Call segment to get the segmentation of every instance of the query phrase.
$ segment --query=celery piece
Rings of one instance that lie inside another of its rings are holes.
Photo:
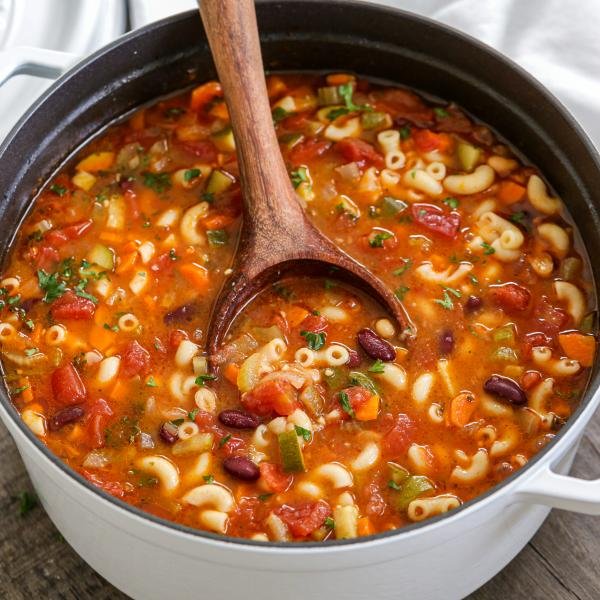
[[[206,433],[202,432],[185,439],[179,439],[172,447],[172,455],[179,456],[191,454],[195,454],[211,450],[215,436],[211,433]]]
[[[384,112],[378,112],[374,111],[372,112],[363,112],[361,115],[361,123],[362,127],[366,130],[381,129],[392,125],[390,116]]]
[[[286,472],[305,472],[305,466],[298,436],[295,430],[282,432],[278,436],[279,449],[282,461],[283,469]]]
[[[515,351],[511,348],[505,346],[501,346],[495,350],[492,354],[492,358],[496,360],[500,360],[510,362],[518,362],[518,357]]]
[[[405,211],[408,206],[408,204],[402,200],[395,198],[391,196],[384,196],[381,202],[380,211],[380,215],[383,217],[393,217]]]
[[[328,106],[342,103],[342,99],[339,94],[338,87],[336,86],[327,86],[323,87],[317,89],[318,99],[318,104],[321,106]]]
[[[498,328],[493,331],[492,337],[495,342],[502,342],[513,345],[515,341],[514,333],[513,325],[507,325]]]
[[[390,481],[393,482],[394,486],[389,485],[394,489],[396,487],[401,485],[406,479],[410,477],[409,471],[396,463],[388,462],[388,466],[390,467]]]
[[[434,489],[433,485],[427,477],[411,475],[404,480],[400,485],[400,488],[394,496],[393,502],[397,511],[406,511],[410,503],[421,495]]]
[[[327,385],[331,390],[335,390],[339,389],[344,386],[346,382],[346,378],[344,373],[342,369],[338,367],[329,367],[324,370],[325,381]]]
[[[457,151],[459,160],[464,170],[468,171],[472,171],[479,160],[481,154],[481,150],[470,144],[465,142],[459,142]]]
[[[219,169],[212,170],[212,172],[207,183],[205,192],[209,194],[218,194],[223,192],[231,186],[234,181],[233,176]]]
[[[222,152],[234,152],[236,148],[233,133],[231,127],[228,127],[224,129],[213,134],[211,138],[215,146]]]

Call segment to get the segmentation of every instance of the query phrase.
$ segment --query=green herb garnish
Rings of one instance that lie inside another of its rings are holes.
[[[316,333],[308,331],[301,331],[300,335],[305,338],[307,344],[310,349],[316,351],[323,347],[325,343],[326,337],[326,333],[322,332],[320,333]]]
[[[311,440],[311,434],[310,430],[307,429],[297,425],[295,425],[294,427],[297,435],[302,438],[307,442]]]
[[[381,359],[377,359],[368,369],[368,371],[374,373],[379,374],[384,373],[385,369],[385,365]]]
[[[228,240],[228,235],[226,231],[221,229],[216,229],[214,230],[209,230],[206,232],[209,243],[213,246],[222,246],[227,244]]]
[[[171,181],[169,173],[154,173],[146,171],[142,173],[144,185],[152,189],[158,193],[162,193],[171,187]]]
[[[354,409],[352,408],[347,392],[341,391],[338,395],[338,399],[340,404],[342,408],[347,414],[353,418],[355,417]]]
[[[195,384],[201,387],[203,387],[207,381],[217,380],[216,379],[218,378],[214,375],[208,374],[201,374],[203,375],[198,375],[195,380]]]

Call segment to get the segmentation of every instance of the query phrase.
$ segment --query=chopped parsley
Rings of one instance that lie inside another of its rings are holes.
[[[401,140],[405,140],[411,137],[411,130],[410,126],[406,125],[399,129],[399,131]]]
[[[443,203],[453,209],[457,209],[459,205],[459,201],[455,198],[453,197],[448,197],[443,200]]]
[[[392,233],[384,231],[379,232],[369,239],[369,243],[370,247],[375,248],[383,248],[383,243],[384,241],[393,237]]]
[[[214,193],[210,192],[205,192],[201,194],[201,199],[209,203],[209,204],[214,202]]]
[[[259,501],[264,502],[274,495],[273,493],[265,493],[257,496],[257,497]]]
[[[164,112],[165,117],[169,118],[173,118],[178,116],[186,112],[187,111],[183,108],[179,107],[171,107],[167,109]]]
[[[462,293],[458,290],[457,289],[446,286],[442,286],[445,291],[451,294],[457,298],[460,298],[462,295]]]
[[[486,242],[482,242],[480,246],[484,248],[484,255],[490,255],[495,253],[495,249],[489,244]]]
[[[175,419],[170,421],[170,423],[176,427],[177,427],[181,426],[184,422],[184,419],[182,418],[178,418],[180,419]]]
[[[63,295],[66,290],[66,284],[58,279],[58,273],[54,273],[50,275],[43,270],[39,269],[37,272],[39,286],[45,293],[43,300],[44,302],[49,303]]]
[[[327,113],[327,119],[333,121],[339,117],[343,115],[348,114],[349,110],[348,108],[344,107],[338,107],[333,109]]]
[[[438,304],[443,308],[447,310],[451,310],[455,307],[454,306],[452,299],[449,294],[447,290],[445,290],[442,299],[434,299],[434,302]]]
[[[379,374],[384,373],[385,367],[384,363],[381,359],[377,359],[368,369],[368,371],[374,373]]]
[[[284,285],[280,283],[274,283],[272,287],[275,292],[282,298],[288,301],[292,299],[295,295],[293,291]]]
[[[336,287],[336,283],[333,281],[325,278],[324,285],[325,290],[330,290]]]
[[[352,83],[346,83],[338,86],[338,92],[344,101],[346,108],[350,111],[372,111],[372,107],[365,105],[356,105],[353,101],[353,97],[354,89]]]
[[[184,173],[183,177],[185,182],[190,182],[195,179],[199,177],[201,173],[200,169],[196,168],[190,168],[192,169],[187,169]]]
[[[354,418],[355,414],[350,402],[347,392],[341,391],[338,395],[338,399],[341,406],[344,411],[350,416]]]
[[[210,484],[214,483],[215,480],[214,475],[210,474],[203,476],[203,480],[204,480],[206,484]]]
[[[67,192],[67,188],[63,186],[56,184],[54,184],[48,189],[60,197],[63,197]]]
[[[19,502],[19,513],[21,517],[24,517],[36,507],[37,507],[38,503],[37,497],[27,491],[22,491],[17,498]]]
[[[87,279],[83,279],[74,287],[75,294],[78,296],[89,300],[96,304],[98,303],[98,299],[94,296],[85,291],[85,287],[87,284]]]
[[[219,443],[218,447],[221,448],[227,444],[232,437],[232,435],[230,434],[226,434],[219,442]]]
[[[195,384],[201,387],[203,387],[207,381],[217,380],[215,379],[218,378],[214,375],[208,374],[201,374],[203,375],[198,375],[195,380]]]
[[[24,354],[25,352],[25,356],[30,357],[38,353],[39,353],[39,348],[33,347],[34,348],[29,348],[25,349]]]
[[[177,256],[176,251],[173,247],[169,251],[169,256],[170,260],[174,261],[178,260],[179,257]]]
[[[228,240],[228,235],[226,231],[222,229],[216,229],[212,230],[208,230],[206,233],[210,245],[215,246],[222,246],[227,244]]]
[[[158,387],[158,383],[155,380],[153,376],[149,376],[146,381],[146,386],[149,387]]]
[[[300,167],[290,173],[291,182],[294,188],[298,188],[302,183],[309,183],[308,175],[306,167]]]
[[[389,480],[388,483],[388,487],[391,489],[398,491],[402,489],[402,486],[395,481],[393,480]]]
[[[447,110],[441,107],[436,107],[433,109],[436,116],[440,118],[445,118],[449,116],[449,114]]]
[[[188,418],[190,421],[194,421],[199,411],[199,408],[194,408],[193,410],[188,413]]]
[[[479,285],[479,281],[477,277],[473,274],[471,273],[468,275],[469,279],[473,285]]]
[[[275,108],[272,112],[272,118],[275,125],[291,114],[282,107],[280,106]]]
[[[408,269],[410,269],[413,263],[412,259],[408,258],[403,258],[402,261],[403,259],[404,264],[398,268],[393,271],[392,270],[392,274],[396,276],[400,276],[404,274]]]
[[[324,522],[324,526],[330,529],[333,529],[335,526],[335,522],[333,518],[328,516],[325,520]]]
[[[112,326],[108,323],[104,323],[103,326],[103,328],[109,331],[115,332],[115,333],[120,331],[120,330],[117,324]]]
[[[17,395],[30,388],[30,386],[29,385],[25,385],[20,387],[19,387],[12,390],[11,393],[13,395]]]
[[[311,431],[307,429],[297,425],[294,426],[295,430],[295,431],[298,436],[303,438],[306,442],[310,441],[311,437]]]
[[[409,287],[405,286],[399,286],[394,292],[395,296],[399,299],[397,300],[403,301],[406,294],[410,289]]]
[[[326,338],[326,333],[322,332],[320,333],[316,333],[308,331],[303,330],[299,334],[306,339],[307,344],[310,349],[316,351],[320,349],[324,346]]]
[[[162,193],[171,187],[171,181],[169,173],[154,173],[146,171],[142,173],[144,185],[152,189],[158,193]]]

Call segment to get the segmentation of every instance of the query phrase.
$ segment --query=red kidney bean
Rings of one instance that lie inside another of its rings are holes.
[[[445,356],[450,354],[453,350],[455,342],[453,332],[450,330],[445,330],[440,334],[439,341],[439,351],[441,355]]]
[[[48,427],[51,431],[55,431],[70,423],[80,420],[85,414],[85,409],[79,405],[74,405],[58,411],[49,419]]]
[[[159,430],[159,434],[162,440],[169,444],[175,443],[179,439],[178,432],[178,427],[171,422],[167,421],[161,425]]]
[[[360,356],[358,352],[354,350],[348,349],[349,356],[348,360],[346,364],[349,368],[354,368],[358,367],[361,363],[362,362]]]
[[[483,302],[481,298],[474,295],[470,295],[464,305],[464,310],[467,312],[474,312],[478,310],[482,307]]]
[[[164,315],[163,320],[166,325],[171,325],[188,321],[191,321],[197,312],[195,304],[185,304],[173,310],[168,312]]]
[[[260,470],[258,466],[248,458],[243,456],[235,456],[224,459],[223,463],[223,467],[225,471],[235,478],[245,481],[256,481],[260,475]]]
[[[236,429],[255,429],[260,423],[260,419],[256,415],[239,410],[233,409],[228,409],[220,412],[218,416],[220,422],[225,426]]]
[[[368,328],[363,328],[357,334],[357,338],[358,342],[368,356],[374,359],[379,359],[385,362],[390,362],[394,360],[396,356],[396,352],[391,344],[380,337],[372,330]]]
[[[507,377],[495,374],[494,374],[485,381],[483,387],[485,391],[494,395],[513,404],[518,405],[526,404],[527,400],[527,396],[521,387],[513,380]]]

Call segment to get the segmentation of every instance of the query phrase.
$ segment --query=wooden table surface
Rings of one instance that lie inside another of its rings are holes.
[[[18,497],[25,491],[32,492],[31,484],[12,440],[4,427],[0,423],[0,454],[2,461],[0,472],[0,599],[7,600],[53,599],[70,600],[123,600],[127,598],[88,567],[67,544],[39,506],[20,516]],[[469,600],[525,599],[530,600],[598,600],[600,596],[600,518],[574,514],[562,511],[554,511],[527,547],[496,577],[469,597]],[[600,412],[589,426],[578,453],[573,470],[574,475],[590,478],[600,477]]]

